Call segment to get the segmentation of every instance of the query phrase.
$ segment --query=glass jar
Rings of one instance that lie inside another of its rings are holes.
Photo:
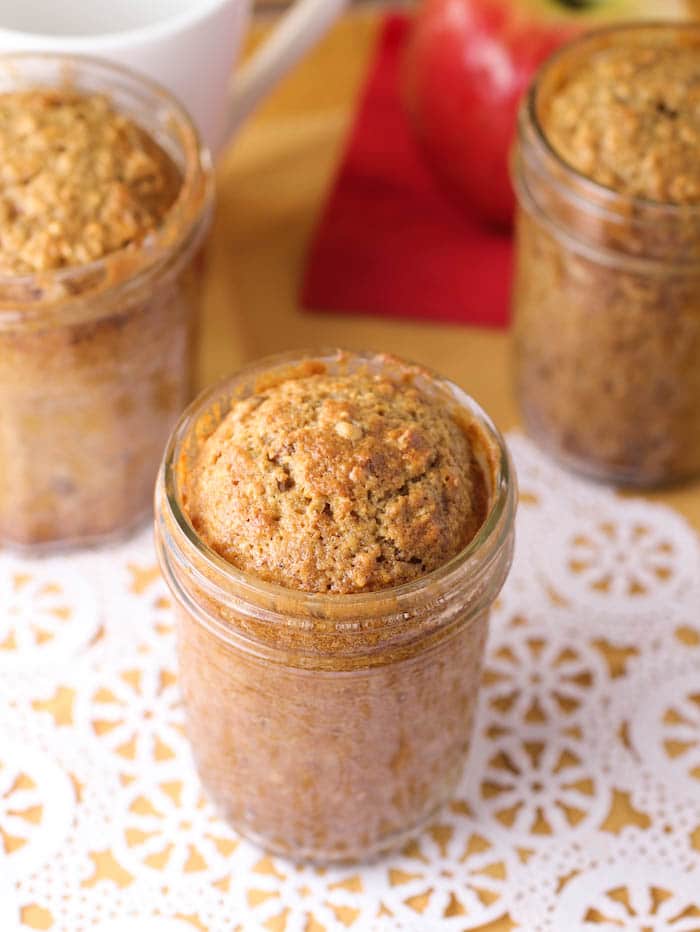
[[[183,416],[169,444],[156,490],[156,536],[161,567],[177,605],[180,676],[191,742],[202,782],[224,817],[243,834],[282,855],[319,862],[365,859],[410,836],[452,794],[463,770],[472,731],[489,610],[504,581],[511,562],[516,495],[514,475],[502,437],[479,407],[454,384],[388,357],[327,352],[299,358],[279,357],[264,361],[203,395]],[[466,416],[488,486],[489,508],[485,523],[470,544],[443,567],[411,583],[382,591],[343,595],[312,594],[280,587],[239,571],[203,544],[185,515],[182,496],[186,477],[204,442],[236,401],[280,379],[307,373],[310,360],[318,372],[371,371],[410,381]]]
[[[689,46],[700,49],[700,25],[651,24],[615,27],[588,35],[563,48],[543,65],[522,105],[513,162],[513,176],[518,199],[516,276],[514,289],[516,386],[526,429],[564,464],[592,477],[637,486],[651,486],[691,477],[700,472],[700,205],[672,205],[621,194],[578,173],[558,157],[547,138],[545,119],[549,106],[570,75],[608,47]]]
[[[197,257],[212,214],[213,184],[210,160],[186,111],[161,88],[121,68],[90,59],[39,54],[0,56],[0,93],[38,88],[67,88],[106,94],[116,109],[131,118],[158,143],[182,174],[179,194],[160,228],[138,245],[122,249],[88,265],[0,280],[0,542],[34,549],[48,545],[90,543],[127,530],[145,518],[151,507],[153,485],[164,446],[174,422],[190,398],[196,312]]]

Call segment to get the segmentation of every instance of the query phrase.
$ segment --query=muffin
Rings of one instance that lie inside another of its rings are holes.
[[[211,213],[211,178],[207,157],[187,116],[160,90],[112,66],[48,56],[5,56],[9,69],[0,84],[0,401],[4,413],[0,421],[0,542],[30,548],[96,542],[131,528],[148,513],[157,469],[170,428],[189,398],[196,304],[193,262]]]
[[[157,491],[157,538],[160,561],[177,606],[180,677],[193,751],[202,781],[226,820],[276,853],[318,862],[365,859],[408,838],[456,788],[469,748],[490,606],[504,581],[512,556],[515,489],[503,441],[477,406],[455,386],[424,370],[388,356],[338,352],[287,361],[270,359],[208,393],[185,414],[168,448]]]
[[[514,292],[517,387],[525,424],[533,436],[565,463],[595,477],[626,484],[652,486],[693,476],[700,472],[700,167],[696,152],[700,136],[700,31],[696,26],[621,26],[582,38],[562,50],[543,67],[522,109],[513,173],[518,195],[516,278]]]
[[[237,568],[279,585],[309,592],[355,593],[395,587],[437,569],[468,544],[484,521],[487,498],[485,481],[466,432],[443,406],[413,387],[368,374],[332,375],[322,373],[286,380],[234,406],[203,447],[187,492],[187,512],[201,539]]]

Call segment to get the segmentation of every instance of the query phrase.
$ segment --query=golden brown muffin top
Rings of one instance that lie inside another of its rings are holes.
[[[411,386],[368,374],[334,375],[319,374],[286,380],[236,404],[203,445],[187,486],[186,508],[193,526],[206,544],[239,569],[291,589],[320,593],[354,593],[394,587],[435,570],[466,546],[485,519],[486,485],[466,432],[443,405]]]
[[[689,46],[670,47],[649,45],[644,47],[617,45],[596,54],[568,75],[542,115],[543,127],[551,145],[564,160],[582,174],[605,186],[623,194],[664,203],[689,204],[700,202],[700,48]]]
[[[106,96],[69,90],[37,89],[0,94],[0,275],[22,275],[68,267],[84,265],[139,242],[162,224],[164,217],[176,199],[181,185],[180,173],[170,158],[142,128],[115,109]]]

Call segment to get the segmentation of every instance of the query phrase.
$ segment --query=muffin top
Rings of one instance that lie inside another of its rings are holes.
[[[700,204],[700,48],[687,45],[669,47],[660,45],[634,46],[616,45],[595,54],[566,77],[541,116],[544,131],[554,150],[577,171],[597,182],[622,194],[663,203]]]
[[[116,110],[106,96],[69,90],[36,89],[0,94],[0,275],[16,276],[87,264],[140,241],[159,226],[180,192],[181,176],[175,164],[159,145],[133,121]]]
[[[367,374],[334,375],[321,373],[288,379],[235,404],[202,446],[186,486],[185,507],[193,526],[205,543],[239,569],[288,588],[318,593],[356,593],[394,587],[437,569],[470,542],[484,520],[487,503],[486,485],[469,438],[469,429],[457,423],[446,407],[409,384],[396,383],[386,377]]]

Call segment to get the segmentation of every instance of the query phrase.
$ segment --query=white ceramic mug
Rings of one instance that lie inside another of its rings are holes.
[[[298,0],[282,19],[263,47],[232,76],[232,69],[249,20],[251,0],[0,0],[0,52],[35,51],[87,54],[116,61],[152,77],[176,95],[190,111],[210,147],[217,153],[270,88],[324,33],[348,0]]]

